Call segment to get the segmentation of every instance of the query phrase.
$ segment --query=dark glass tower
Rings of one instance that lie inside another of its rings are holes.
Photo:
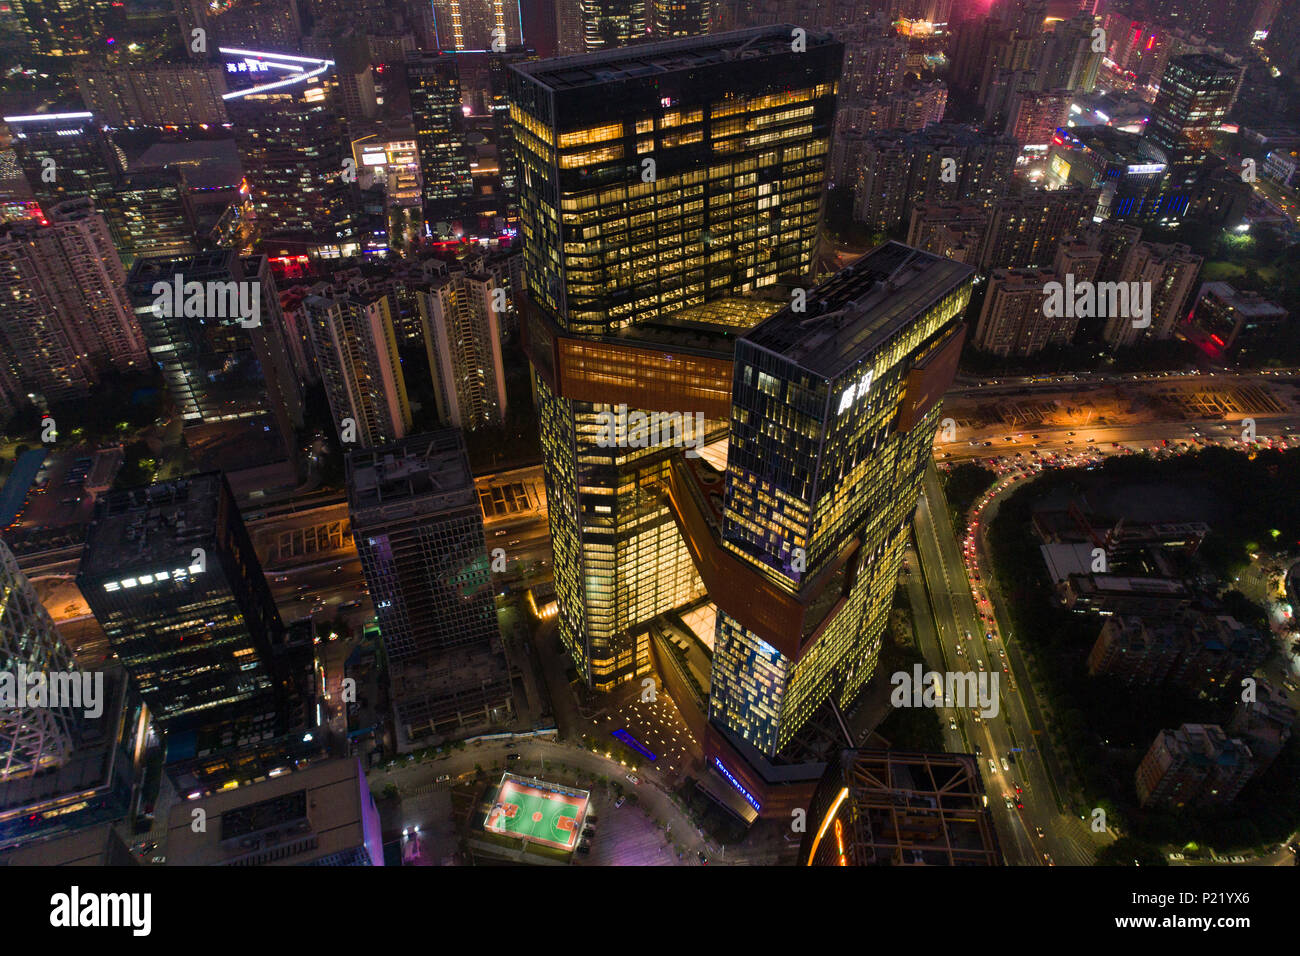
[[[156,721],[166,730],[176,721],[205,720],[218,714],[263,714],[268,733],[276,727],[274,681],[270,665],[272,643],[278,641],[284,627],[228,484],[218,471],[110,494],[98,500],[76,582],[115,653],[134,678]]]
[[[406,61],[407,83],[420,160],[426,220],[453,217],[458,211],[456,202],[469,198],[474,191],[466,144],[459,70],[455,53],[409,52]]]
[[[376,448],[351,453],[347,460],[347,483],[352,530],[374,605],[388,662],[399,749],[408,749],[416,743],[502,722],[514,714],[509,668],[499,634],[482,515],[463,440],[456,429],[445,429]]]
[[[631,409],[706,415],[708,431],[724,433],[735,335],[779,309],[780,302],[741,299],[811,270],[842,47],[825,35],[808,34],[806,52],[793,52],[790,27],[770,27],[516,65],[511,78],[511,112],[520,165],[520,203],[528,309],[524,328],[534,372],[554,552],[560,634],[585,682],[603,691],[650,669],[646,623],[704,593],[693,562],[663,495],[670,460],[682,451],[668,443],[641,448],[601,447],[600,417],[624,403]]]

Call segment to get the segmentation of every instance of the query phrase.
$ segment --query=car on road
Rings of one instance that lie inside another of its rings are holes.
[[[620,795],[614,804],[615,809],[621,808],[624,804],[626,800],[626,796]]]
[[[697,855],[701,865],[708,866],[708,859],[703,851],[699,851]]]
[[[1035,828],[1036,836],[1041,839],[1045,837],[1045,832],[1043,827],[1039,826]]]
[[[1043,858],[1048,866],[1055,866],[1054,861],[1050,853],[1044,853]]]
[[[1009,772],[1009,764],[1006,757],[1002,757],[1001,760],[1002,768],[1004,772]]]
[[[989,759],[990,773],[995,774],[999,771],[995,760],[991,756]]]
[[[635,785],[638,785],[640,782],[639,778],[635,775],[630,773],[625,776],[629,781]]]
[[[506,761],[516,761],[520,759],[520,753],[511,753],[506,755]]]
[[[957,730],[957,726],[955,718],[950,717],[949,722],[949,729],[954,731]]]
[[[1014,809],[1014,800],[1009,796],[1004,797],[1006,808],[1010,810]]]
[[[440,783],[447,782],[451,779],[449,774],[442,774],[437,777],[435,782]]]
[[[1014,784],[1014,788],[1017,795],[1023,794],[1023,790],[1021,785],[1017,780]]]

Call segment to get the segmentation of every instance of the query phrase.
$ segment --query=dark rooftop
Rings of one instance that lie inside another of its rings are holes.
[[[916,314],[971,277],[972,267],[891,241],[866,254],[808,293],[805,312],[795,313],[789,305],[745,335],[743,340],[783,357],[823,378],[833,379],[915,318]]]
[[[512,64],[513,69],[552,90],[564,90],[604,84],[614,81],[688,71],[725,62],[756,60],[775,55],[788,55],[791,51],[793,25],[775,25],[663,42],[639,44],[581,55]],[[809,30],[807,36],[808,49],[835,43],[829,33]]]

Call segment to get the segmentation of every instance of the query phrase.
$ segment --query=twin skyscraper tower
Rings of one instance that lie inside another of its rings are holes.
[[[514,65],[510,79],[511,119],[518,151],[526,300],[523,321],[540,424],[562,638],[586,684],[603,692],[651,671],[651,625],[659,616],[705,599],[717,609],[708,675],[694,682],[707,764],[759,813],[783,813],[804,803],[821,769],[814,716],[830,702],[848,705],[873,673],[911,518],[939,416],[938,402],[956,372],[974,271],[963,265],[890,242],[818,283],[819,221],[843,50],[831,37],[787,25]],[[650,440],[610,442],[608,422],[620,407],[704,423],[704,441],[687,447],[671,429]]]

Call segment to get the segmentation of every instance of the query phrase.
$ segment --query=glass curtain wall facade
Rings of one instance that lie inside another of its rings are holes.
[[[619,342],[688,308],[762,289],[811,269],[842,48],[825,36],[809,35],[804,53],[792,50],[791,27],[771,27],[513,66],[510,82],[511,116],[520,165],[520,202],[528,304],[571,341]],[[534,377],[555,556],[560,633],[585,681],[603,691],[649,668],[648,639],[634,632],[652,618],[702,594],[702,587],[663,494],[670,458],[681,453],[680,441],[644,448],[602,447],[601,413],[615,413],[615,404],[571,399],[537,373]],[[650,399],[648,389],[643,405],[628,400],[629,414],[638,410],[688,413],[702,409],[699,395],[682,393]],[[663,353],[663,367],[676,369],[683,356]]]
[[[712,670],[710,719],[770,757],[776,755],[828,696],[846,706],[873,673],[914,506],[938,420],[943,370],[959,349],[961,316],[970,296],[972,269],[892,242],[857,261],[809,294],[806,313],[784,310],[745,335],[737,345],[723,533],[725,547],[764,576],[778,590],[795,595],[805,607],[800,635],[779,635],[782,650],[738,621],[724,606],[719,609]]]

